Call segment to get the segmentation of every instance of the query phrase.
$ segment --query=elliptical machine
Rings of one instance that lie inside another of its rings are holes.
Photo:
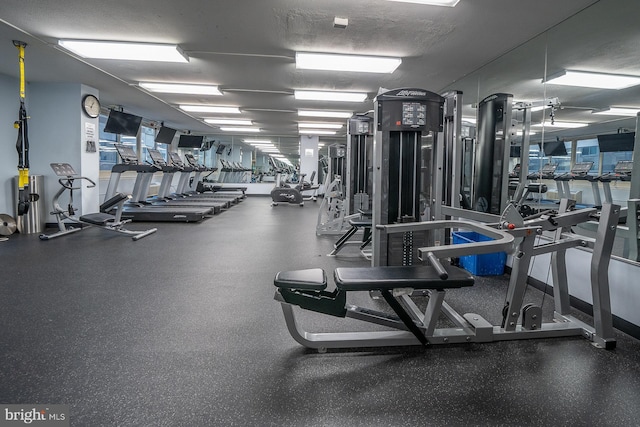
[[[76,208],[73,207],[73,191],[82,187],[74,187],[75,180],[88,180],[87,188],[95,187],[96,183],[90,179],[77,174],[69,163],[51,163],[50,165],[59,178],[58,181],[62,187],[53,198],[53,210],[50,214],[56,216],[59,231],[52,234],[42,234],[38,237],[42,240],[49,240],[82,230],[84,225],[91,226],[96,226],[103,229],[129,235],[135,241],[156,232],[156,228],[140,231],[127,230],[123,226],[132,220],[121,220],[123,204],[131,197],[121,193],[117,193],[100,206],[100,212],[86,214],[79,217],[75,216]],[[69,190],[69,198],[67,209],[63,209],[59,202],[60,195]],[[69,226],[64,220],[68,220],[79,227]],[[115,215],[107,213],[115,208]]]

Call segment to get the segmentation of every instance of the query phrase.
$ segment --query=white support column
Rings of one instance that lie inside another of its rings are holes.
[[[311,174],[315,171],[317,177],[318,173],[317,169],[318,167],[318,149],[319,137],[311,135],[300,135],[300,174],[306,174],[306,180],[311,179]]]

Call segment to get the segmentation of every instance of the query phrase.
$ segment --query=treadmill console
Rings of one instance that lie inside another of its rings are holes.
[[[137,155],[133,149],[129,146],[121,144],[113,144],[121,159],[123,164],[138,164],[138,160]]]
[[[184,153],[185,159],[186,159],[190,166],[197,167],[199,166],[197,161],[194,156],[190,153]]]
[[[53,170],[57,176],[61,176],[68,177],[77,175],[77,174],[71,165],[67,163],[51,163],[50,165]]]
[[[171,162],[176,166],[180,167],[184,167],[184,165],[181,158],[179,157],[178,153],[174,152],[170,152],[169,154]]]
[[[167,166],[167,163],[162,155],[158,150],[150,148],[147,148],[147,152],[148,152],[151,159],[156,166]]]
[[[573,175],[582,176],[586,176],[593,166],[593,162],[583,162],[579,163],[575,163],[570,173]]]
[[[615,166],[614,171],[615,175],[627,176],[631,176],[633,169],[633,161],[618,161]]]

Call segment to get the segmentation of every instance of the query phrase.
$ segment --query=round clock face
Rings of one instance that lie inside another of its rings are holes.
[[[82,99],[82,104],[83,110],[88,117],[94,118],[98,117],[100,113],[100,104],[98,98],[93,95],[87,95]]]

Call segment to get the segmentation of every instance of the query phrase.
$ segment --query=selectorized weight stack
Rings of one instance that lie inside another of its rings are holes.
[[[425,189],[421,188],[421,174],[431,172],[428,164],[423,170],[421,151],[422,147],[422,137],[431,133],[435,134],[443,131],[443,112],[444,98],[437,94],[421,89],[407,88],[392,90],[379,94],[374,102],[376,128],[374,141],[373,168],[373,195],[372,210],[374,227],[373,232],[373,251],[372,266],[397,265],[412,265],[417,256],[415,247],[426,246],[425,232],[411,232],[388,235],[381,230],[379,226],[399,223],[418,222],[423,220],[424,210],[420,195]]]
[[[373,155],[373,117],[358,114],[353,116],[348,121],[347,166],[346,173],[346,196],[347,204],[346,211],[348,215],[356,214],[362,211],[370,211],[371,207],[371,199],[373,183],[372,169]]]

